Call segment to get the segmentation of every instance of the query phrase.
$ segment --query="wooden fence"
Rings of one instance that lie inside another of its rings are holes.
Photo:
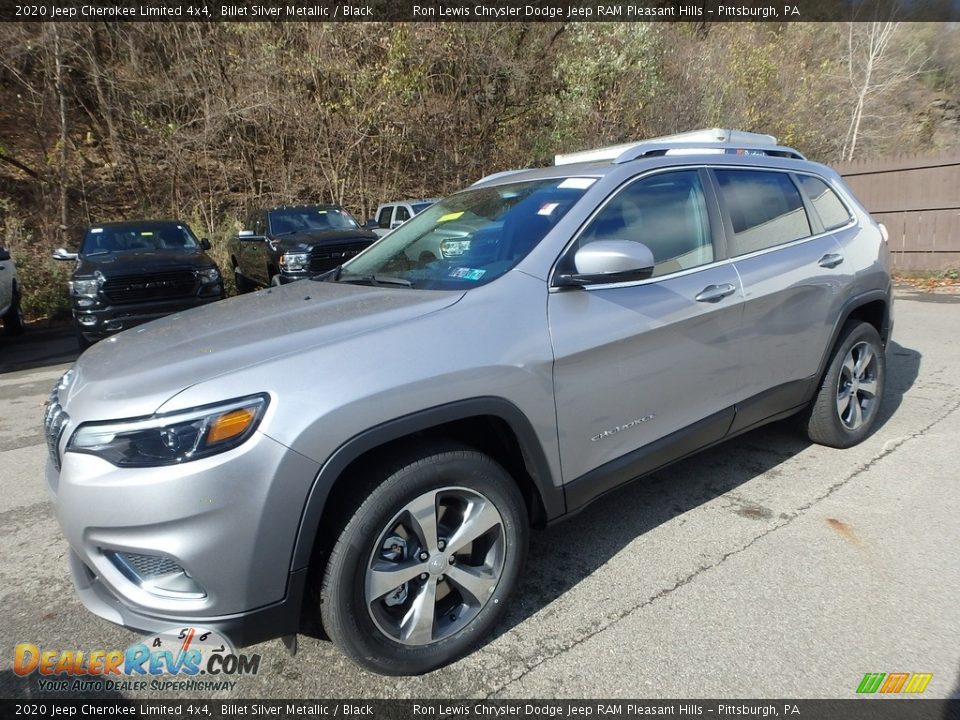
[[[877,220],[885,224],[890,234],[890,246],[894,270],[939,271],[960,268],[960,154],[942,154],[929,156],[906,156],[856,161],[840,164],[836,168],[860,200]]]

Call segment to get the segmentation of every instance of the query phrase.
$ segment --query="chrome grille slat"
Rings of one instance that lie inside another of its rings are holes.
[[[55,389],[49,398],[44,417],[44,433],[50,458],[59,473],[61,466],[61,459],[59,449],[59,444],[64,428],[70,419],[59,403],[58,394]]]

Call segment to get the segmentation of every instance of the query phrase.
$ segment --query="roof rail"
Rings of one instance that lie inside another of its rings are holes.
[[[518,173],[525,172],[525,169],[514,169],[512,170],[501,171],[483,177],[472,184],[471,187],[484,183],[488,181],[505,177]]]
[[[555,165],[607,160],[617,164],[648,156],[684,154],[752,154],[804,159],[803,155],[794,149],[778,145],[776,138],[770,135],[718,128],[713,128],[666,136],[643,141],[622,144],[573,153],[555,155]]]

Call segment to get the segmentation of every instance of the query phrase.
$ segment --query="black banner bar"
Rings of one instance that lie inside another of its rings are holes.
[[[636,720],[655,717],[693,718],[792,718],[810,720],[960,720],[960,700],[906,699],[875,697],[839,700],[572,700],[568,701],[526,700],[297,700],[154,700],[50,699],[0,700],[0,718],[216,718],[238,720],[253,717],[282,719],[403,720],[465,718],[472,720],[536,720],[579,719]]]
[[[960,22],[960,4],[954,0],[799,0],[623,0],[422,0],[0,0],[0,21],[201,21],[321,21],[354,22],[397,21],[453,22],[622,21],[729,22],[756,21],[771,22],[873,20]]]

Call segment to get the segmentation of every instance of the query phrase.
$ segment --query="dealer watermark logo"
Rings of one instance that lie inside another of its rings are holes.
[[[918,673],[898,672],[896,673],[866,673],[855,691],[859,694],[919,694],[924,692],[933,677],[933,673]]]
[[[233,690],[239,676],[257,675],[260,667],[261,655],[238,653],[227,638],[215,631],[199,627],[186,627],[168,630],[147,637],[123,650],[44,650],[32,643],[21,643],[15,646],[13,671],[22,678],[35,673],[40,676],[38,689],[49,692],[160,690],[165,692]]]

